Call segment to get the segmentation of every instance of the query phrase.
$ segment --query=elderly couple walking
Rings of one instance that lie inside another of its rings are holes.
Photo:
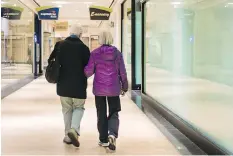
[[[110,32],[101,32],[99,36],[99,42],[101,46],[90,53],[89,49],[80,39],[82,32],[82,28],[73,24],[70,30],[70,36],[63,41],[57,42],[53,51],[48,61],[50,61],[57,57],[59,58],[60,70],[59,78],[57,84],[57,93],[60,97],[65,126],[65,136],[63,142],[79,147],[80,145],[79,139],[80,133],[80,125],[84,112],[85,99],[87,98],[86,92],[87,86],[87,78],[94,75],[93,89],[93,93],[95,96],[95,102],[97,113],[97,119],[99,135],[99,146],[107,147],[111,150],[116,150],[116,138],[118,138],[119,120],[119,116],[118,112],[121,111],[120,95],[128,91],[128,84],[125,66],[122,55],[116,47],[112,46],[113,40],[112,36]],[[109,108],[107,117],[107,103]]]

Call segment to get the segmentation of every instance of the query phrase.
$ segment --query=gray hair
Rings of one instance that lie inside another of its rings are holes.
[[[79,37],[81,37],[82,33],[83,33],[82,28],[82,27],[76,24],[72,25],[71,24],[70,31],[70,35],[75,35]]]
[[[113,38],[111,33],[107,31],[102,31],[99,35],[99,44],[102,45],[109,45],[113,44]]]

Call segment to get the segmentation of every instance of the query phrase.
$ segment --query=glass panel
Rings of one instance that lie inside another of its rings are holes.
[[[22,13],[21,18],[18,20],[10,20],[6,18],[1,18],[1,24],[2,22],[1,30],[2,34],[1,47],[2,54],[1,65],[2,73],[1,71],[2,77],[2,82],[1,80],[2,88],[3,88],[8,85],[13,83],[18,80],[30,74],[32,74],[32,66],[34,46],[33,36],[34,32],[34,26],[33,22],[34,14],[27,8],[16,0],[9,0],[11,1],[6,1],[2,2],[2,8],[4,5],[11,6],[20,7],[24,9]]]
[[[43,32],[43,56],[44,60],[42,61],[44,61],[43,66],[44,64],[44,68],[46,68],[48,64],[48,59],[52,51],[51,49],[52,45],[52,43],[51,36],[52,36],[51,32]]]
[[[122,52],[123,54],[126,67],[127,73],[129,84],[129,86],[131,86],[131,0],[127,0],[124,4],[124,9],[123,26],[123,30],[122,34],[123,38],[121,39],[123,39],[122,44],[123,42],[123,50]],[[130,90],[131,87],[129,87]]]
[[[142,36],[141,38],[142,32],[141,33],[142,27],[142,17],[141,17],[142,15],[140,7],[140,1],[138,0],[137,1],[135,5],[136,5],[136,23],[135,28],[136,28],[135,32],[136,34],[135,55],[135,60],[136,58],[135,63],[136,61],[135,68],[136,84],[141,84],[141,75],[142,77],[141,70],[141,50]]]
[[[145,92],[175,113],[204,134],[208,138],[233,153],[233,127],[232,123],[233,117],[233,60],[232,62],[233,54],[232,48],[233,34],[233,6],[231,0],[204,0],[200,1],[194,0],[177,1],[169,0],[150,0],[145,7],[145,60],[146,58],[145,81],[146,85]]]

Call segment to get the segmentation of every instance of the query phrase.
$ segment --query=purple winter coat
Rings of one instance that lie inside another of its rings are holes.
[[[126,71],[122,55],[116,47],[112,46],[103,45],[92,52],[87,66],[85,68],[85,73],[88,78],[94,74],[95,74],[94,79],[93,90],[93,94],[97,96],[119,96],[121,92],[121,90],[126,91],[128,90],[128,84]]]

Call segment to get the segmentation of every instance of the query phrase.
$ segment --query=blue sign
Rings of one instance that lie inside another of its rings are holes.
[[[53,7],[40,7],[36,9],[38,11],[38,15],[40,20],[58,20],[59,10],[59,8]]]
[[[21,16],[22,13],[24,9],[20,7],[6,6],[2,6],[1,9],[1,17],[11,20],[20,20]]]

